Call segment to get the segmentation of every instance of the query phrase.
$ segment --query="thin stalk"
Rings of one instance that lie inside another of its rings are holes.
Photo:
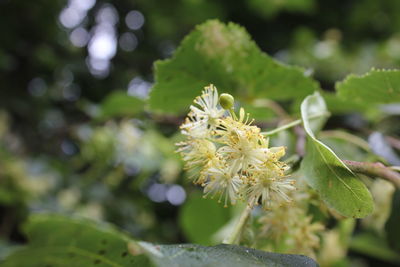
[[[226,238],[223,242],[223,243],[228,244],[238,244],[240,240],[243,230],[250,216],[253,206],[248,204],[244,210],[243,210],[241,215],[232,232],[231,235]]]
[[[363,174],[372,177],[378,177],[386,180],[392,183],[398,188],[400,189],[400,173],[394,171],[389,167],[386,166],[381,163],[361,162],[347,160],[343,160],[343,161],[349,168],[351,170],[354,172]]]
[[[293,127],[302,123],[302,119],[298,119],[298,120],[293,121],[287,124],[281,126],[270,131],[264,132],[261,133],[261,134],[269,136],[269,135],[273,135],[277,133],[287,129]],[[313,119],[329,115],[330,114],[326,112],[324,113],[318,114],[310,116],[309,119]]]
[[[233,108],[234,107],[231,108],[228,110],[231,116],[236,120],[237,120],[237,117]]]
[[[273,135],[277,133],[285,130],[295,126],[301,124],[302,120],[300,119],[293,121],[289,123],[274,129],[274,130],[269,131],[265,132],[262,132],[261,134],[269,136],[269,135]]]

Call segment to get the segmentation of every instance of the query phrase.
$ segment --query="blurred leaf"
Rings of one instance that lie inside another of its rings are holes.
[[[365,112],[368,108],[368,106],[366,106],[362,103],[356,103],[351,99],[346,99],[340,98],[337,94],[330,92],[322,91],[321,93],[324,99],[325,100],[329,111],[336,115],[347,114],[345,113],[356,112]]]
[[[356,235],[351,241],[350,246],[351,250],[380,259],[386,261],[396,263],[400,263],[400,255],[394,251],[389,248],[383,239],[376,235],[370,232],[366,232],[361,234]]]
[[[208,245],[212,244],[212,237],[230,218],[230,210],[214,200],[210,199],[204,199],[200,193],[191,193],[188,199],[182,207],[179,216],[179,222],[186,236],[190,242],[197,243],[203,245]]]
[[[318,92],[307,97],[303,102],[301,106],[301,111],[304,127],[307,134],[307,149],[306,154],[301,164],[302,170],[309,185],[318,192],[327,205],[334,209],[343,216],[359,218],[364,217],[371,213],[373,209],[373,202],[371,194],[363,183],[358,178],[337,156],[332,150],[315,137],[314,132],[320,130],[325,119],[311,119],[317,114],[322,114],[327,112],[325,102]]]
[[[122,117],[120,116],[128,117],[133,116],[142,111],[144,107],[144,101],[138,98],[128,95],[126,92],[118,91],[112,93],[105,98],[100,107],[101,107],[100,119],[106,119],[114,117]]]
[[[358,161],[363,161],[367,158],[368,154],[357,146],[350,142],[346,140],[333,137],[326,137],[322,138],[323,137],[320,138],[323,143],[329,147],[333,147],[335,149],[335,153],[339,158],[344,159]]]
[[[255,119],[257,122],[261,122],[266,120],[269,119],[276,117],[276,114],[270,109],[266,107],[258,106],[257,106],[252,103],[251,104],[245,103],[241,104],[240,106],[244,108],[247,114],[248,113],[249,113],[251,118]]]
[[[261,251],[240,246],[223,244],[211,247],[205,247],[191,244],[175,245],[153,245],[149,243],[142,242],[138,243],[144,248],[147,254],[158,267],[184,267],[188,266],[195,267],[216,266],[221,267],[235,267],[250,266],[255,267],[260,266],[276,267],[299,266],[318,266],[316,262],[310,258],[300,255],[280,254]]]
[[[379,104],[400,102],[400,70],[378,70],[372,69],[371,71],[361,76],[351,74],[343,81],[336,84],[336,88],[339,96],[343,99],[349,100],[357,104],[361,104],[367,106],[371,104]]]
[[[250,0],[247,1],[250,8],[255,12],[268,18],[273,17],[281,11],[287,11],[299,13],[310,13],[314,9],[315,5],[315,0],[257,0]]]
[[[400,229],[399,225],[400,219],[400,190],[396,190],[393,196],[391,211],[389,218],[386,223],[385,228],[387,234],[387,238],[390,245],[392,247],[397,251],[400,252]]]
[[[211,20],[199,26],[185,38],[171,59],[156,62],[155,69],[155,78],[156,82],[151,92],[150,105],[153,110],[163,111],[171,113],[178,113],[187,110],[189,105],[205,86],[212,83],[222,92],[228,92],[245,102],[256,97],[262,97],[280,100],[292,99],[305,96],[318,88],[318,84],[312,79],[305,76],[304,70],[298,67],[287,66],[277,62],[261,51],[243,28],[233,23],[223,24],[215,20]]]
[[[28,246],[18,250],[9,256],[1,266],[6,267],[18,267],[29,266],[33,267],[54,266],[115,266],[149,266],[148,259],[144,256],[134,256],[128,253],[127,249],[128,237],[118,232],[108,225],[95,223],[91,221],[83,219],[72,219],[64,216],[54,215],[33,215],[25,226],[25,232],[28,236],[29,242]]]
[[[1,239],[0,240],[0,262],[6,258],[9,255],[18,249],[19,249],[19,246],[12,244],[7,243],[5,240]]]

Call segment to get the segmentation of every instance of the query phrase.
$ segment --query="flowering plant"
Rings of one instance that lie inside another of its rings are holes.
[[[312,71],[283,64],[261,51],[243,28],[233,23],[226,24],[212,20],[200,25],[186,37],[170,59],[156,62],[154,85],[137,76],[130,82],[128,92],[113,92],[98,104],[78,101],[83,113],[94,121],[69,125],[56,110],[49,112],[39,127],[46,140],[62,125],[69,131],[68,138],[59,143],[64,155],[53,162],[52,156],[37,160],[36,155],[24,155],[25,142],[16,135],[18,112],[0,111],[0,201],[3,221],[0,225],[0,265],[8,267],[29,266],[202,266],[318,266],[358,266],[361,262],[348,253],[353,251],[394,263],[400,262],[399,254],[400,160],[395,150],[400,148],[398,136],[398,109],[400,101],[400,70],[373,70],[361,76],[350,75],[325,91],[312,76]],[[325,66],[337,44],[333,39],[315,44],[314,52]],[[62,70],[63,96],[71,100],[70,93],[79,96],[73,76]],[[47,90],[43,78],[37,77],[28,84],[29,92],[39,98]],[[96,10],[101,21],[112,18],[113,10],[109,4]],[[130,232],[135,239],[113,227],[92,220],[108,220]],[[32,214],[39,210],[49,210],[64,214]],[[121,47],[125,47],[126,36],[136,36],[125,32],[120,39]],[[338,30],[329,30],[328,39],[340,35]],[[107,63],[105,74],[96,69],[94,74],[108,75],[111,65]],[[28,240],[25,246],[15,246],[14,241]],[[136,238],[169,244],[163,245],[140,241]],[[396,46],[393,38],[386,49],[393,50]],[[94,46],[94,35],[90,36],[89,48]],[[283,50],[276,55],[285,58],[288,54]],[[71,40],[75,39],[78,28],[71,32]],[[130,11],[125,21],[133,14],[142,14],[137,11]],[[182,1],[198,6],[200,1]],[[69,2],[65,12],[78,1]],[[213,82],[223,94],[212,84],[200,89],[209,82]],[[23,220],[24,226],[22,231],[17,227]]]

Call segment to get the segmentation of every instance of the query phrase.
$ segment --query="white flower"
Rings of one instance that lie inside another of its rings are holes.
[[[211,167],[205,172],[208,177],[208,181],[206,182],[204,190],[205,196],[211,195],[212,198],[219,194],[219,203],[224,198],[224,205],[226,208],[228,201],[233,205],[235,204],[238,197],[239,188],[241,187],[242,183],[241,179],[237,173],[231,172],[233,171],[222,164],[224,163],[219,163],[219,165]]]
[[[286,164],[277,160],[276,157],[283,153],[278,149],[278,155],[271,155],[270,160],[264,163],[260,169],[250,169],[248,172],[248,186],[245,190],[249,202],[254,204],[261,203],[266,210],[275,202],[290,202],[291,198],[288,196],[291,191],[297,189],[294,187],[295,181],[287,178],[284,174],[288,168]]]
[[[267,142],[264,137],[260,133],[260,129],[255,126],[250,126],[251,122],[248,122],[248,115],[245,121],[244,109],[241,109],[239,119],[235,119],[231,117],[221,119],[221,128],[215,132],[219,136],[218,141],[226,145],[218,149],[218,152],[227,154],[227,160],[229,160],[234,170],[246,169],[248,166],[256,167],[260,165],[268,159],[269,155],[269,150],[267,147]]]
[[[247,195],[248,199],[251,204],[257,204],[259,200],[265,209],[269,208],[273,202],[290,202],[291,198],[288,196],[288,192],[296,189],[294,186],[294,180],[290,180],[283,178],[259,178],[247,188]]]
[[[205,139],[190,139],[187,141],[176,144],[181,147],[176,151],[181,153],[182,157],[185,162],[185,167],[189,170],[194,172],[191,177],[195,183],[203,184],[205,181],[205,177],[202,172],[215,160],[217,160],[216,147],[213,143]]]
[[[225,111],[218,106],[218,91],[212,84],[203,90],[201,96],[197,97],[194,101],[195,105],[190,105],[190,112],[185,122],[181,127],[183,134],[197,138],[202,138],[209,137],[211,132],[217,128],[218,124],[218,119],[224,115]]]

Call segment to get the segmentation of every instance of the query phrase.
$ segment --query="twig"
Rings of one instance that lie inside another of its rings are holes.
[[[396,187],[400,189],[400,173],[398,173],[392,170],[388,167],[382,164],[383,163],[360,162],[347,160],[343,160],[344,163],[354,172],[364,174],[371,177],[378,177],[384,179],[393,183]]]
[[[400,140],[394,137],[390,136],[386,136],[385,138],[391,146],[399,150],[400,150]]]

